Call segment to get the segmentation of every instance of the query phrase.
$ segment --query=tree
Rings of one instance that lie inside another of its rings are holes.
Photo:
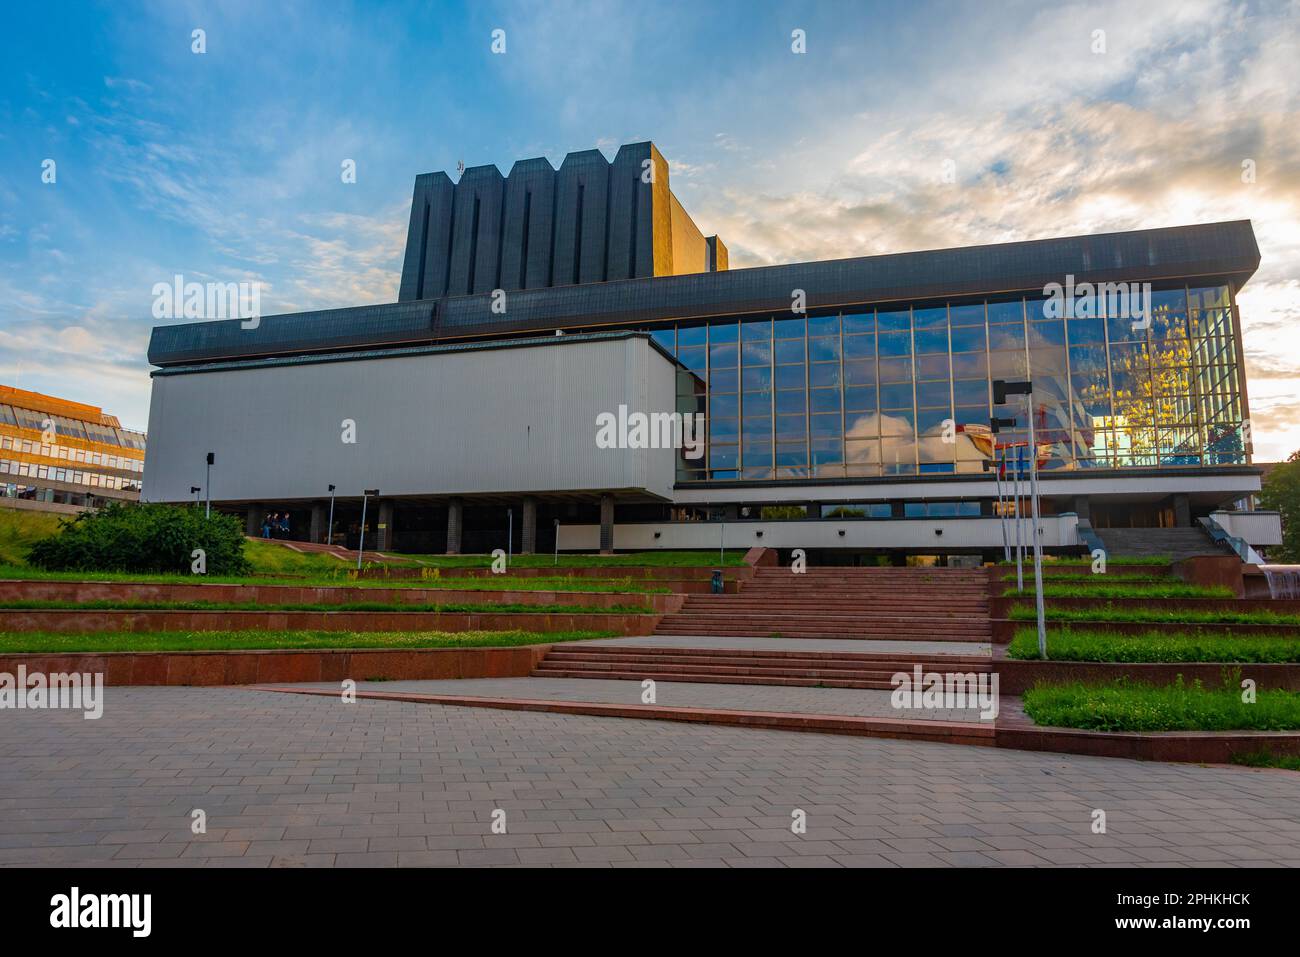
[[[1300,563],[1300,451],[1295,451],[1285,461],[1273,467],[1265,477],[1260,496],[1261,505],[1266,509],[1278,511],[1281,515],[1282,533],[1282,546],[1271,550],[1270,562],[1290,564]]]

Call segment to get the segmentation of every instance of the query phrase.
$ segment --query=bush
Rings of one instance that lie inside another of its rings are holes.
[[[72,520],[62,522],[58,534],[35,543],[27,559],[33,566],[53,571],[111,571],[191,573],[194,549],[204,550],[207,572],[214,575],[247,575],[251,566],[244,554],[243,520],[214,512],[208,519],[198,507],[168,505],[115,503],[97,512],[84,512]]]

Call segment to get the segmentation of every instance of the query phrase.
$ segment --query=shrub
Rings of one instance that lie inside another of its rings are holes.
[[[209,519],[196,507],[171,505],[114,503],[99,511],[82,513],[72,520],[62,522],[58,534],[35,543],[27,559],[33,566],[54,571],[114,571],[191,573],[194,549],[204,550],[207,573],[217,575],[248,574],[251,566],[244,554],[243,522],[238,518],[213,512]]]

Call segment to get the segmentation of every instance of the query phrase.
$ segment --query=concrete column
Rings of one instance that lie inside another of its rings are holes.
[[[613,496],[609,494],[603,494],[600,499],[600,554],[613,554],[614,500]]]
[[[265,511],[262,506],[255,504],[251,504],[247,506],[246,515],[246,535],[254,537],[260,537],[262,520]]]
[[[1190,527],[1192,523],[1190,511],[1190,502],[1187,493],[1178,493],[1173,496],[1173,506],[1175,517],[1175,525],[1178,527]]]
[[[375,534],[376,550],[381,551],[391,550],[394,539],[394,508],[392,502],[386,500],[379,503],[376,536]]]
[[[537,501],[535,497],[528,496],[523,499],[522,514],[521,545],[520,554],[533,554],[536,549],[537,511]]]
[[[310,523],[310,543],[320,543],[325,541],[326,535],[325,527],[327,520],[327,506],[317,503],[312,505]]]
[[[447,554],[452,555],[460,554],[461,546],[462,516],[462,499],[453,497],[448,504],[447,537]]]

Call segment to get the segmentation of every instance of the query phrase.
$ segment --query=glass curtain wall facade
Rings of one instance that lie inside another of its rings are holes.
[[[982,472],[996,442],[1028,444],[1024,397],[1013,396],[997,414],[1017,417],[1017,428],[990,436],[991,380],[1032,378],[1039,462],[1042,469],[1169,468],[1247,463],[1243,427],[1245,414],[1230,287],[1179,286],[1151,293],[1151,321],[1144,326],[1110,303],[1096,318],[1050,318],[1042,297],[953,301],[784,316],[685,322],[649,329],[654,338],[702,380],[709,438],[706,459],[685,463],[684,479],[717,481],[846,478]]]

